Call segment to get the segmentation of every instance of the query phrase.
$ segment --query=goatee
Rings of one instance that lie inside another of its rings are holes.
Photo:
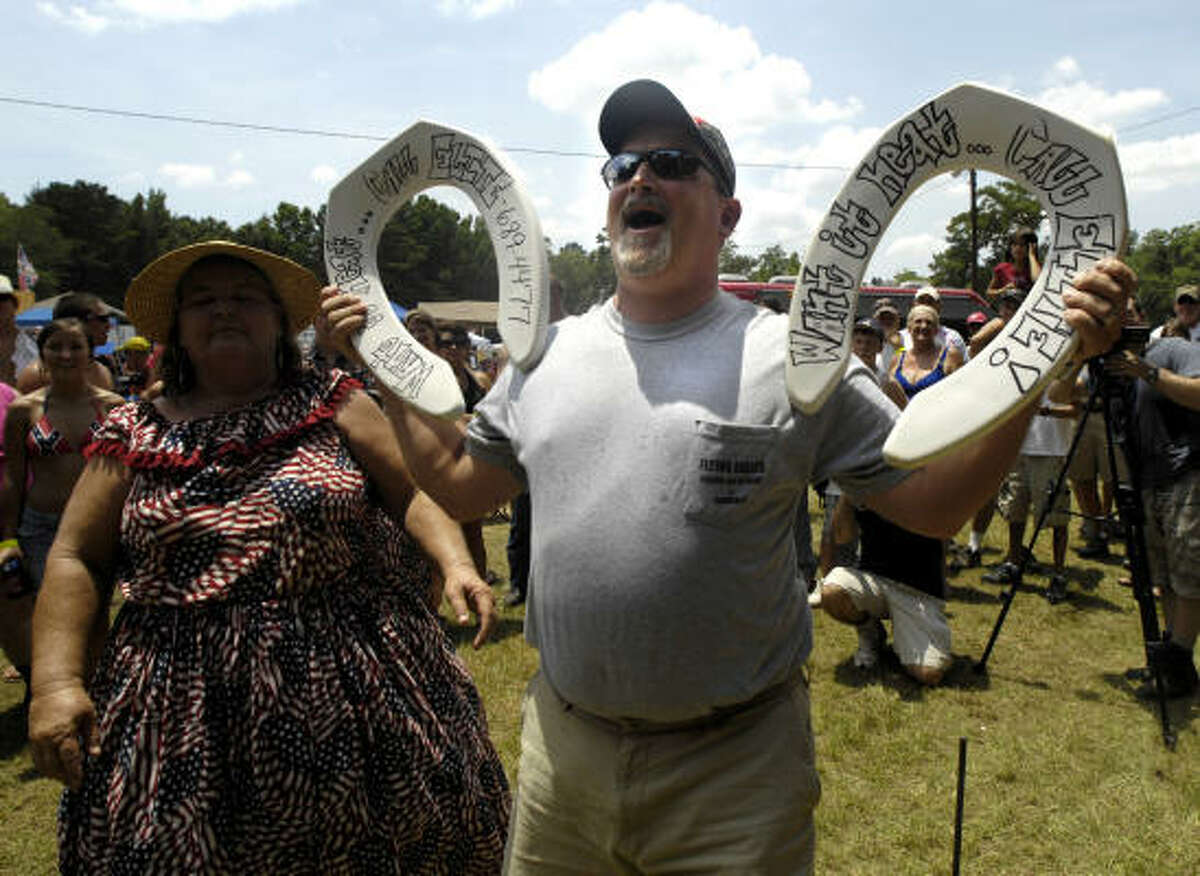
[[[614,239],[612,250],[615,264],[618,272],[637,277],[649,276],[665,269],[669,263],[671,252],[671,233],[669,227],[662,227],[652,241],[640,239],[627,230]]]

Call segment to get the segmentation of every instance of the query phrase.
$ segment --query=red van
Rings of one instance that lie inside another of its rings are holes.
[[[981,310],[990,320],[995,314],[994,309],[981,295],[969,289],[937,287],[942,303],[941,322],[956,329],[965,338],[970,336],[966,320],[971,313]],[[793,288],[789,284],[746,282],[718,282],[721,289],[738,297],[780,312],[788,312]],[[860,286],[857,307],[857,318],[871,317],[877,301],[884,298],[890,299],[900,313],[902,322],[912,304],[912,300],[920,286],[900,286]]]

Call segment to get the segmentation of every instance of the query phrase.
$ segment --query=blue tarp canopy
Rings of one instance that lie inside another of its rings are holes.
[[[33,306],[16,315],[16,325],[24,327],[30,327],[43,325],[51,321],[54,307],[69,292],[36,301]],[[123,321],[126,317],[122,311],[105,303],[103,307],[109,316]]]
[[[52,317],[52,308],[48,307],[36,307],[23,311],[16,316],[16,325],[26,327],[43,325],[51,321]]]

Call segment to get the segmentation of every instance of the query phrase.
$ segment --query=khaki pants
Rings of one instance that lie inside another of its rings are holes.
[[[877,619],[891,616],[896,654],[904,666],[919,666],[942,671],[947,670],[953,661],[951,653],[951,633],[945,614],[945,601],[883,576],[853,568],[837,567],[825,577],[825,585],[836,587],[847,593],[856,608]]]
[[[821,792],[815,767],[807,684],[800,679],[783,695],[704,729],[654,733],[624,731],[564,704],[539,672],[530,683],[523,705],[522,754],[504,872],[511,874],[649,874],[663,872],[762,874],[803,874],[812,872],[814,845],[813,811]]]

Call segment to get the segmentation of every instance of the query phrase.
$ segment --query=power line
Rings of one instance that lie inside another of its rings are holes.
[[[388,142],[392,137],[361,133],[258,124],[194,116],[137,111],[0,96],[0,102],[18,105],[116,117],[181,123],[243,130],[379,142]],[[760,162],[739,162],[739,168],[754,169],[848,172],[854,168],[847,166]],[[530,147],[501,147],[505,152],[548,156],[602,159],[607,155],[592,152]],[[1200,111],[1200,106],[1194,106],[1119,129],[1116,133],[1123,134],[1175,119]]]
[[[258,124],[183,115],[146,112],[42,101],[0,95],[0,102],[27,106],[118,117],[182,123],[265,132],[382,142],[389,142],[392,137],[359,133]],[[500,147],[506,152],[515,153],[596,159],[605,159],[607,155],[593,152],[527,147]],[[848,171],[853,168],[839,166],[740,162],[739,167],[789,170],[825,170]]]
[[[387,141],[386,137],[351,133],[245,123],[186,116],[153,113],[47,102],[0,96],[0,102],[112,116],[189,123],[217,127],[223,127],[270,132],[364,140]]]
[[[1200,111],[1200,106],[1193,106],[1173,113],[1119,129],[1117,133],[1123,134],[1162,122],[1172,120],[1195,112]]]

